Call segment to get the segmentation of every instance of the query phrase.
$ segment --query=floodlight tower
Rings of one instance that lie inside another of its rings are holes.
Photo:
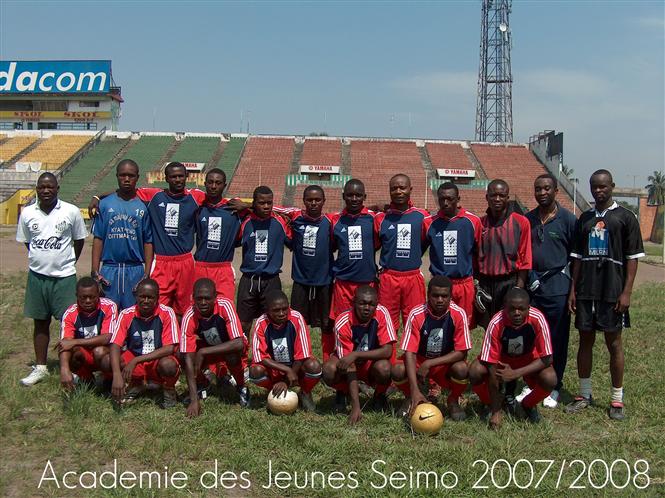
[[[481,38],[475,138],[480,141],[489,142],[513,142],[512,97],[511,48],[511,34],[509,20],[509,15],[511,11],[511,0],[482,0]]]

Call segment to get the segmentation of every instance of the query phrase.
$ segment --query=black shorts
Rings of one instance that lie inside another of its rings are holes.
[[[307,324],[313,327],[317,327],[328,330],[330,321],[329,316],[331,304],[331,285],[317,286],[308,286],[297,282],[293,282],[291,298],[291,307],[302,314]]]
[[[629,312],[619,313],[614,310],[615,303],[611,302],[588,300],[578,300],[576,302],[575,327],[580,331],[585,331],[619,332],[624,328],[630,327],[630,321]]]
[[[237,312],[241,322],[249,322],[261,316],[266,310],[265,296],[268,292],[276,289],[281,291],[281,281],[278,275],[271,276],[267,275],[262,276],[243,274],[239,282],[236,303]]]
[[[512,288],[516,286],[517,280],[517,273],[513,273],[505,276],[492,277],[483,275],[478,275],[478,285],[482,288],[492,297],[492,301],[486,305],[486,310],[483,314],[476,309],[476,323],[486,329],[494,314],[503,309],[503,303],[506,293]]]

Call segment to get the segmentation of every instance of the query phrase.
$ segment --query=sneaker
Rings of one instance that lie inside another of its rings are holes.
[[[175,407],[177,403],[177,393],[175,388],[169,388],[163,387],[163,396],[162,401],[160,405],[162,409],[169,409]]]
[[[539,412],[537,406],[529,408],[520,403],[522,409],[527,420],[535,425],[541,421],[541,417]]]
[[[527,385],[525,385],[520,394],[515,397],[515,400],[521,404],[522,400],[532,392],[532,389]]]
[[[516,400],[514,396],[510,395],[506,395],[504,398],[504,409],[509,415],[513,417],[517,417],[518,413],[518,407],[519,403]]]
[[[197,384],[197,394],[199,399],[201,400],[205,400],[208,396],[209,385],[201,385]],[[186,406],[187,406],[191,403],[191,399],[189,395],[187,395],[182,401],[182,403]]]
[[[388,410],[388,401],[385,393],[381,393],[377,394],[376,394],[371,398],[370,403],[370,409],[378,411],[384,412]]]
[[[127,389],[123,398],[121,401],[121,405],[128,405],[134,403],[139,396],[146,390],[145,386],[142,382],[141,384],[132,385]]]
[[[457,422],[464,421],[466,418],[466,414],[463,408],[457,403],[451,403],[448,407],[449,415],[450,419]]]
[[[334,410],[337,412],[342,412],[346,411],[347,403],[347,397],[345,393],[341,391],[336,391],[334,405]]]
[[[24,386],[29,387],[47,378],[49,374],[46,365],[34,365],[31,372],[27,377],[20,379],[20,384]]]
[[[593,397],[586,398],[582,396],[576,396],[573,402],[567,405],[565,409],[565,412],[570,414],[579,413],[593,404]]]
[[[239,398],[239,403],[241,407],[246,408],[250,406],[251,399],[250,394],[248,387],[244,386],[243,387],[237,388],[237,390]]]
[[[302,407],[304,411],[309,412],[315,412],[316,406],[311,394],[312,393],[307,393],[300,391],[299,395],[301,407]]]
[[[543,407],[552,409],[557,408],[558,404],[559,393],[557,390],[553,390],[543,401]]]
[[[612,401],[610,405],[608,413],[610,419],[618,421],[621,421],[625,419],[624,405],[622,402],[618,402]]]

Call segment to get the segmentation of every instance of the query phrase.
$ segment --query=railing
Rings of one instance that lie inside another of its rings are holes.
[[[334,175],[335,178],[330,180],[319,180],[311,178],[306,175],[299,175],[291,174],[286,176],[287,186],[295,186],[301,184],[316,184],[324,187],[328,187],[332,188],[341,187],[351,179],[351,175]]]
[[[105,127],[94,135],[94,137],[89,141],[80,149],[72,156],[60,166],[58,174],[59,180],[65,174],[71,170],[75,164],[85,156],[93,147],[97,145],[106,132],[106,127]],[[49,163],[42,163],[43,165]]]

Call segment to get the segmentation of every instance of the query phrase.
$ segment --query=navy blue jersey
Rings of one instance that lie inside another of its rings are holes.
[[[374,229],[374,213],[364,208],[359,214],[353,215],[344,210],[340,213],[332,215],[333,233],[333,250],[337,250],[337,256],[333,264],[333,276],[337,279],[359,283],[369,283],[375,280],[376,274],[375,251],[379,244]]]
[[[330,217],[322,216],[317,219],[309,218],[304,211],[298,211],[291,214],[291,225],[292,237],[291,248],[293,252],[292,261],[292,280],[303,285],[312,286],[330,285],[332,278],[332,256],[331,243],[332,223]]]
[[[126,201],[119,197],[116,192],[100,200],[97,216],[93,220],[92,234],[96,238],[102,240],[103,244],[101,259],[102,263],[131,264],[140,264],[145,262],[144,243],[152,243],[152,232],[150,218],[145,204],[138,196]]]
[[[193,258],[197,261],[210,262],[229,262],[233,260],[234,251],[241,224],[240,216],[227,208],[228,199],[224,199],[215,206],[205,204],[199,210],[196,217],[196,251]]]
[[[190,253],[194,245],[196,214],[200,205],[204,202],[205,194],[198,190],[185,190],[185,194],[176,196],[166,191],[152,188],[142,188],[137,191],[140,198],[148,203],[148,209],[152,223],[154,251],[156,255],[175,256]]]
[[[539,279],[540,284],[533,295],[548,296],[560,296],[569,294],[571,280],[567,270],[570,253],[572,249],[576,219],[571,212],[559,205],[555,217],[543,225],[537,208],[527,213],[525,217],[529,220],[531,227],[532,259],[533,273],[531,280]]]
[[[245,218],[241,225],[238,241],[242,247],[243,258],[240,270],[243,274],[256,275],[267,275],[272,276],[280,273],[283,261],[284,246],[291,237],[290,230],[284,221],[273,213],[270,218],[262,219],[253,214]]]
[[[125,347],[135,355],[143,355],[148,354],[167,345],[178,344],[179,340],[178,326],[174,310],[160,303],[151,317],[141,317],[135,304],[122,311],[112,327],[111,343],[121,347]]]
[[[452,218],[447,218],[441,210],[435,215],[429,217],[424,221],[425,243],[430,249],[430,274],[435,275],[442,275],[456,279],[470,277],[473,273],[473,265],[475,255],[481,235],[481,223],[480,218],[461,207],[458,214]]]
[[[430,215],[424,210],[416,208],[410,206],[406,211],[402,212],[391,207],[387,212],[377,214],[374,220],[374,229],[378,236],[381,247],[379,264],[383,268],[399,271],[412,271],[420,268],[422,262],[423,246],[423,220]]]
[[[252,363],[261,363],[263,359],[269,358],[276,362],[291,366],[294,361],[302,361],[312,356],[311,342],[308,329],[301,314],[290,308],[287,322],[279,326],[273,323],[265,313],[255,323],[252,341]]]

